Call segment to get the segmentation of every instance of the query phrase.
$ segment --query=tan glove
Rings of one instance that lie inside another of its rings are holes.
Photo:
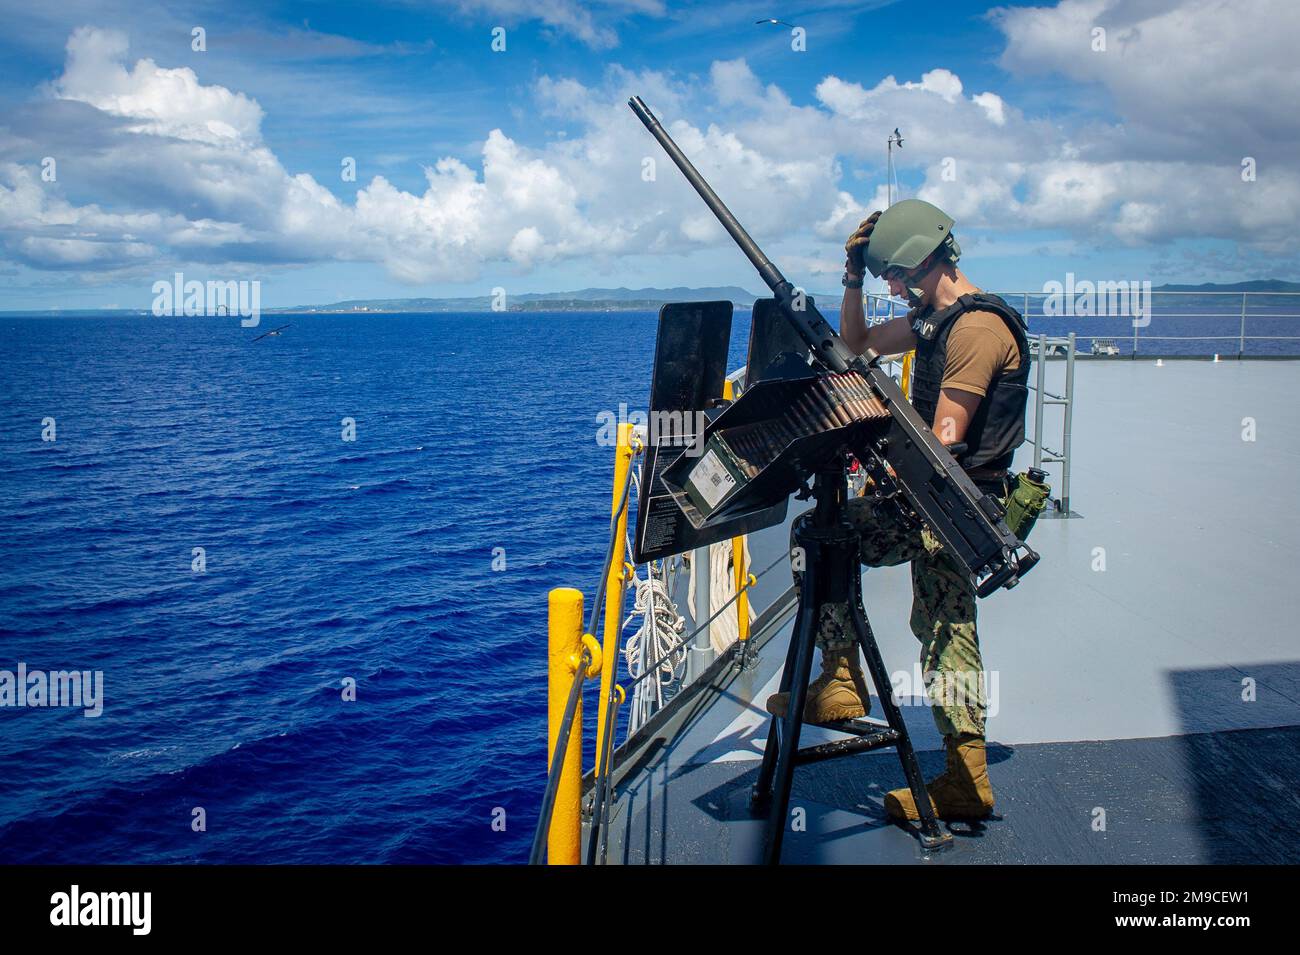
[[[862,274],[866,271],[863,256],[876,222],[881,215],[881,211],[876,211],[862,221],[857,229],[844,245],[847,255],[846,270],[856,274]]]

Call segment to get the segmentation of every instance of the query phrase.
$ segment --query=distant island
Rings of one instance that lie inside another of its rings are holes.
[[[1152,292],[1217,292],[1240,293],[1247,292],[1270,293],[1300,293],[1300,283],[1270,279],[1268,280],[1257,280],[1226,284],[1204,283],[1196,285],[1184,284],[1169,284],[1153,287]]]
[[[461,312],[610,311],[654,311],[667,302],[726,300],[741,308],[749,308],[760,297],[738,286],[700,288],[587,288],[568,292],[526,293],[506,296],[503,309],[493,309],[493,298],[487,295],[457,298],[418,298],[345,301],[326,305],[304,306],[265,310],[278,313],[359,313]],[[1226,284],[1178,285],[1170,284],[1152,288],[1152,292],[1300,292],[1300,283],[1271,279]],[[843,292],[827,293],[811,292],[813,299],[824,307],[838,307]]]
[[[737,308],[749,309],[760,296],[736,286],[696,288],[590,288],[559,292],[528,292],[505,296],[504,308],[494,308],[492,295],[438,298],[433,297],[347,300],[330,304],[293,306],[261,309],[263,315],[441,313],[541,312],[546,311],[576,312],[655,311],[665,303],[689,301],[731,301]],[[1170,284],[1153,287],[1151,292],[1214,293],[1300,293],[1300,283],[1274,279],[1232,283]],[[54,316],[149,315],[149,309],[89,309],[5,310],[1,314]],[[821,308],[838,309],[843,292],[810,292]]]
[[[749,308],[758,297],[741,287],[704,288],[590,288],[561,292],[505,294],[503,308],[495,308],[492,295],[452,298],[414,298],[367,300],[350,300],[324,305],[307,305],[265,310],[280,313],[371,313],[533,311],[638,311],[653,310],[668,302],[693,301],[730,301],[737,306]]]

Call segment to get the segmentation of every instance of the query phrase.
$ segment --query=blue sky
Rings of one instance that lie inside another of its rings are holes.
[[[1073,271],[1079,278],[1189,282],[1300,277],[1292,228],[1300,208],[1300,122],[1294,117],[1300,13],[1283,0],[1253,0],[1253,17],[1213,0],[1068,0],[1036,6],[975,3],[665,3],[658,0],[524,4],[509,0],[369,3],[69,3],[2,3],[0,159],[0,308],[148,307],[157,278],[260,279],[264,307],[363,298],[561,290],[589,286],[741,285],[758,292],[756,276],[622,103],[639,92],[789,277],[812,290],[837,290],[844,237],[884,198],[886,134],[897,125],[906,142],[897,158],[900,193],[935,200],[956,218],[967,274],[986,288],[1034,290]],[[788,28],[753,22],[771,15],[800,27],[806,49],[796,50]],[[646,156],[662,161],[652,182],[640,175]],[[356,160],[355,182],[340,176],[344,156]],[[193,28],[205,30],[206,51],[192,50]],[[495,27],[505,29],[505,51],[491,49]]]

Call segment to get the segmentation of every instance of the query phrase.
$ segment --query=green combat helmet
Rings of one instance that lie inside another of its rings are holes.
[[[951,232],[954,220],[934,205],[919,199],[905,199],[896,203],[883,212],[876,222],[863,256],[865,265],[874,277],[880,278],[886,271],[894,269],[910,271],[916,268],[933,252],[941,246],[945,246],[948,259],[954,263],[960,258],[960,247]],[[921,297],[921,290],[909,286],[909,290],[917,300]]]

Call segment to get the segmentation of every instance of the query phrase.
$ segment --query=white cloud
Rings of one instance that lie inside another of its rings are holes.
[[[882,165],[885,137],[900,124],[906,141],[900,162],[926,173],[918,194],[950,211],[962,231],[992,228],[1009,237],[1031,229],[1136,244],[1200,237],[1229,239],[1274,253],[1295,255],[1294,222],[1300,211],[1300,158],[1274,150],[1276,142],[1300,142],[1300,121],[1272,102],[1244,104],[1234,120],[1259,145],[1259,181],[1242,182],[1235,143],[1194,148],[1178,130],[1209,126],[1237,96],[1234,79],[1221,88],[1158,93],[1145,87],[1152,73],[1133,51],[1172,58],[1162,82],[1174,87],[1211,70],[1153,30],[1183,30],[1188,43],[1219,29],[1231,39],[1241,32],[1225,23],[1209,27],[1148,3],[1067,0],[1056,7],[997,11],[994,19],[1008,36],[1007,66],[1026,72],[1052,70],[1132,96],[1161,96],[1174,121],[1139,102],[1121,108],[1122,122],[1070,130],[1030,117],[994,91],[967,94],[961,78],[945,68],[930,69],[916,81],[888,76],[871,86],[829,74],[816,85],[814,104],[797,105],[776,84],[763,84],[744,59],[714,62],[704,86],[661,73],[610,66],[599,84],[543,75],[532,86],[540,112],[573,127],[565,135],[530,149],[499,128],[486,129],[477,163],[442,157],[426,168],[422,191],[409,192],[378,175],[345,200],[309,175],[288,171],[262,138],[262,107],[240,92],[204,83],[193,71],[128,60],[126,38],[110,31],[81,28],[70,37],[64,73],[48,85],[50,136],[26,134],[19,146],[0,144],[0,158],[26,148],[24,163],[0,163],[0,242],[19,262],[57,270],[167,269],[186,263],[267,265],[333,261],[378,263],[403,282],[472,281],[496,269],[515,275],[564,260],[604,265],[623,256],[650,256],[730,244],[720,227],[624,104],[629,95],[641,94],[758,241],[795,239],[819,272],[862,218],[885,203]],[[78,152],[79,175],[104,189],[100,204],[77,205],[57,183],[42,183],[31,158],[56,132],[65,139],[72,124],[87,137]],[[1098,17],[1110,24],[1110,68],[1064,56]],[[1261,99],[1291,102],[1268,94],[1286,68],[1244,63]],[[1210,3],[1188,0],[1212,24],[1232,17]],[[1286,35],[1295,17],[1273,31]]]
[[[727,106],[758,101],[762,98],[763,92],[757,77],[744,59],[725,61],[715,61],[710,68],[710,78],[715,95],[720,103]]]
[[[84,102],[111,115],[136,120],[130,130],[216,144],[260,142],[261,109],[255,101],[219,86],[201,86],[193,69],[161,69],[150,59],[140,59],[129,72],[122,63],[128,48],[127,38],[119,32],[83,27],[76,30],[67,42],[67,58],[62,76],[52,85],[59,98]]]
[[[105,212],[94,206],[76,207],[63,198],[58,183],[39,183],[30,167],[11,165],[0,171],[0,220],[4,241],[34,267],[64,268],[77,259],[100,268],[128,267],[142,261],[141,249],[154,248],[161,269],[180,261],[288,263],[333,260],[381,263],[393,277],[413,283],[474,280],[495,262],[519,272],[553,260],[686,250],[721,240],[722,232],[623,103],[632,92],[647,92],[681,144],[720,187],[755,235],[787,234],[791,222],[829,215],[837,197],[834,156],[775,157],[714,124],[701,129],[671,117],[685,112],[690,89],[655,73],[634,74],[614,67],[601,89],[544,77],[535,86],[544,110],[582,122],[584,135],[530,150],[498,129],[488,131],[481,150],[481,173],[455,158],[443,158],[425,169],[425,191],[409,193],[379,175],[357,190],[354,203],[345,202],[309,175],[288,172],[261,139],[262,111],[255,101],[220,86],[203,85],[190,69],[168,70],[144,59],[127,68],[127,41],[118,33],[85,28],[72,35],[65,72],[49,88],[61,101],[83,103],[120,123],[118,131],[78,157],[83,168],[141,211]],[[642,176],[644,158],[654,158],[660,175],[647,182]],[[99,252],[77,251],[80,242],[98,243]],[[789,107],[783,96],[774,92],[776,108]],[[734,74],[742,79],[748,67],[738,63]],[[82,235],[93,220],[95,236]],[[42,242],[24,241],[35,232]]]
[[[919,89],[935,93],[948,102],[955,102],[961,95],[963,87],[961,81],[956,75],[945,69],[936,69],[923,74],[920,84],[906,83],[902,86],[907,89]]]
[[[1085,227],[1134,243],[1198,237],[1228,238],[1262,250],[1296,254],[1293,223],[1300,214],[1300,118],[1294,103],[1300,91],[1300,10],[1292,0],[1255,0],[1247,6],[1215,0],[1186,0],[1176,3],[1141,0],[1065,0],[1053,7],[997,8],[989,14],[1008,39],[1001,65],[1024,76],[1057,74],[1079,84],[1071,92],[1087,105],[1097,87],[1104,88],[1120,121],[1112,126],[1088,129],[1072,142],[1059,133],[1047,144],[1056,151],[1026,166],[1027,202],[1017,210],[1042,225]],[[1242,181],[1241,162],[1249,155],[1260,165],[1256,182]]]
[[[814,233],[819,237],[827,240],[844,242],[873,211],[884,208],[887,203],[887,187],[882,184],[877,189],[871,200],[864,204],[858,202],[852,194],[846,191],[838,192],[834,207],[826,217],[816,222],[814,228]]]
[[[595,4],[571,0],[549,0],[545,3],[527,2],[523,0],[456,0],[457,7],[463,12],[480,19],[492,20],[494,25],[513,26],[523,22],[536,20],[559,33],[572,36],[593,49],[604,50],[616,47],[620,41],[613,23],[629,14],[637,13],[660,17],[666,12],[662,0],[597,0]]]
[[[1177,3],[1142,0],[1066,0],[1053,7],[997,8],[989,14],[1008,39],[1001,65],[1025,75],[1056,74],[1105,88],[1125,123],[1170,138],[1179,149],[1224,157],[1251,148],[1293,149],[1300,140],[1295,101],[1300,89],[1296,52],[1300,47],[1300,10],[1294,0],[1252,0],[1248,3],[1230,3],[1223,0],[1181,0]],[[1096,50],[1095,29],[1104,30],[1105,50]]]
[[[427,189],[419,196],[399,189],[380,176],[358,190],[354,205],[345,203],[307,174],[290,174],[261,140],[262,109],[253,100],[219,86],[203,85],[190,69],[163,69],[147,59],[126,68],[127,40],[116,32],[82,28],[69,39],[67,66],[49,90],[61,100],[84,103],[120,121],[120,131],[78,159],[100,181],[114,183],[149,212],[108,213],[95,206],[75,206],[62,197],[58,184],[40,182],[32,168],[10,163],[0,170],[0,225],[5,243],[24,262],[35,267],[66,268],[77,263],[100,268],[129,267],[142,261],[152,249],[165,268],[177,256],[205,261],[300,262],[332,259],[381,262],[393,276],[412,282],[471,279],[493,260],[525,266],[545,259],[619,248],[628,236],[616,222],[594,226],[579,207],[574,175],[492,129],[482,149],[483,178],[463,163],[447,157],[425,170]]]
[[[972,102],[984,109],[989,119],[997,126],[1002,126],[1006,125],[1005,105],[1003,100],[996,94],[989,92],[983,92],[972,97]]]
[[[843,154],[877,159],[890,132],[897,126],[902,128],[905,151],[900,155],[901,161],[931,160],[946,156],[958,156],[1011,159],[1042,150],[1042,133],[994,93],[984,92],[965,98],[961,79],[945,69],[936,69],[924,74],[920,82],[898,82],[894,76],[887,76],[871,88],[831,75],[816,86],[816,97],[829,112],[827,134],[834,137],[835,145]]]
[[[945,69],[936,69],[923,74],[920,82],[905,82],[900,84],[892,74],[885,77],[870,91],[857,84],[846,83],[835,77],[828,77],[818,89],[818,97],[836,112],[855,118],[863,118],[870,115],[879,103],[898,99],[893,95],[899,91],[918,91],[932,94],[949,104],[956,103],[961,97],[963,85],[956,75]]]

